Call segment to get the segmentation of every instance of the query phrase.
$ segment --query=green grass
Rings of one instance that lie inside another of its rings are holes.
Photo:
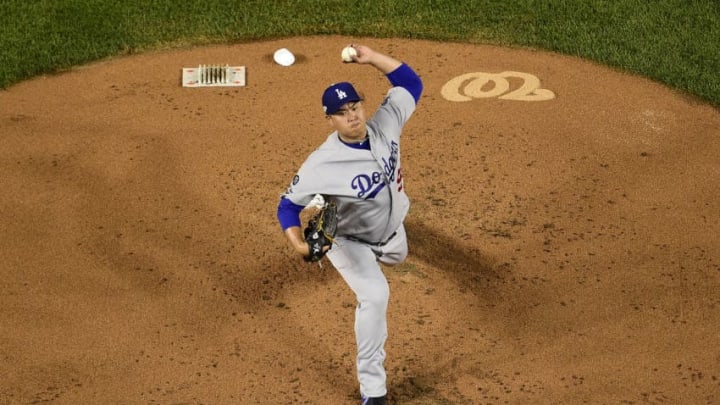
[[[103,58],[158,49],[177,48],[215,43],[231,43],[290,36],[334,34],[355,36],[399,37],[538,48],[585,58],[623,70],[642,75],[695,95],[718,106],[720,101],[720,1],[715,0],[393,0],[320,1],[316,0],[272,0],[176,2],[167,0],[125,1],[89,0],[1,0],[0,17],[0,88],[7,88],[13,84],[40,74],[50,73]]]

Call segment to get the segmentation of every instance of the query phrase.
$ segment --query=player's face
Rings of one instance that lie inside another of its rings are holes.
[[[330,123],[338,132],[343,139],[350,142],[363,140],[366,135],[366,117],[364,108],[362,102],[358,101],[345,104],[337,111],[333,114],[329,115],[328,119]]]

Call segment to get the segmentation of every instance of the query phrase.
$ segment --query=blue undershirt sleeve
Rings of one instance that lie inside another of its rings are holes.
[[[409,91],[414,98],[416,103],[418,102],[423,90],[423,85],[422,81],[415,71],[406,64],[404,63],[399,67],[386,75],[386,76],[392,85],[398,87],[402,87]]]
[[[300,213],[304,208],[303,206],[294,203],[288,199],[284,197],[282,197],[278,205],[277,212],[277,217],[283,231],[293,226],[301,226]]]

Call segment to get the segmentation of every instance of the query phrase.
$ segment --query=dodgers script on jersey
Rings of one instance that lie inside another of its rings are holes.
[[[336,132],[331,133],[324,143],[310,155],[300,168],[284,196],[295,204],[307,206],[316,194],[323,193],[335,201],[338,207],[338,236],[349,235],[369,241],[384,241],[398,229],[407,213],[410,203],[403,187],[400,153],[400,137],[403,126],[414,112],[416,104],[412,95],[403,87],[393,87],[371,119],[367,122],[370,150],[354,148],[343,143]],[[354,215],[355,212],[365,212],[362,216]]]

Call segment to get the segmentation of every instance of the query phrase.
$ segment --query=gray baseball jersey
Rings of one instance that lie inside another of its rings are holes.
[[[367,122],[370,150],[350,147],[340,140],[337,131],[330,134],[324,143],[310,155],[302,165],[284,196],[297,205],[307,206],[316,194],[323,194],[338,204],[338,236],[350,236],[373,242],[386,241],[400,226],[409,209],[410,202],[403,188],[400,153],[400,138],[403,127],[416,108],[414,97],[403,87],[392,87],[381,105]]]

